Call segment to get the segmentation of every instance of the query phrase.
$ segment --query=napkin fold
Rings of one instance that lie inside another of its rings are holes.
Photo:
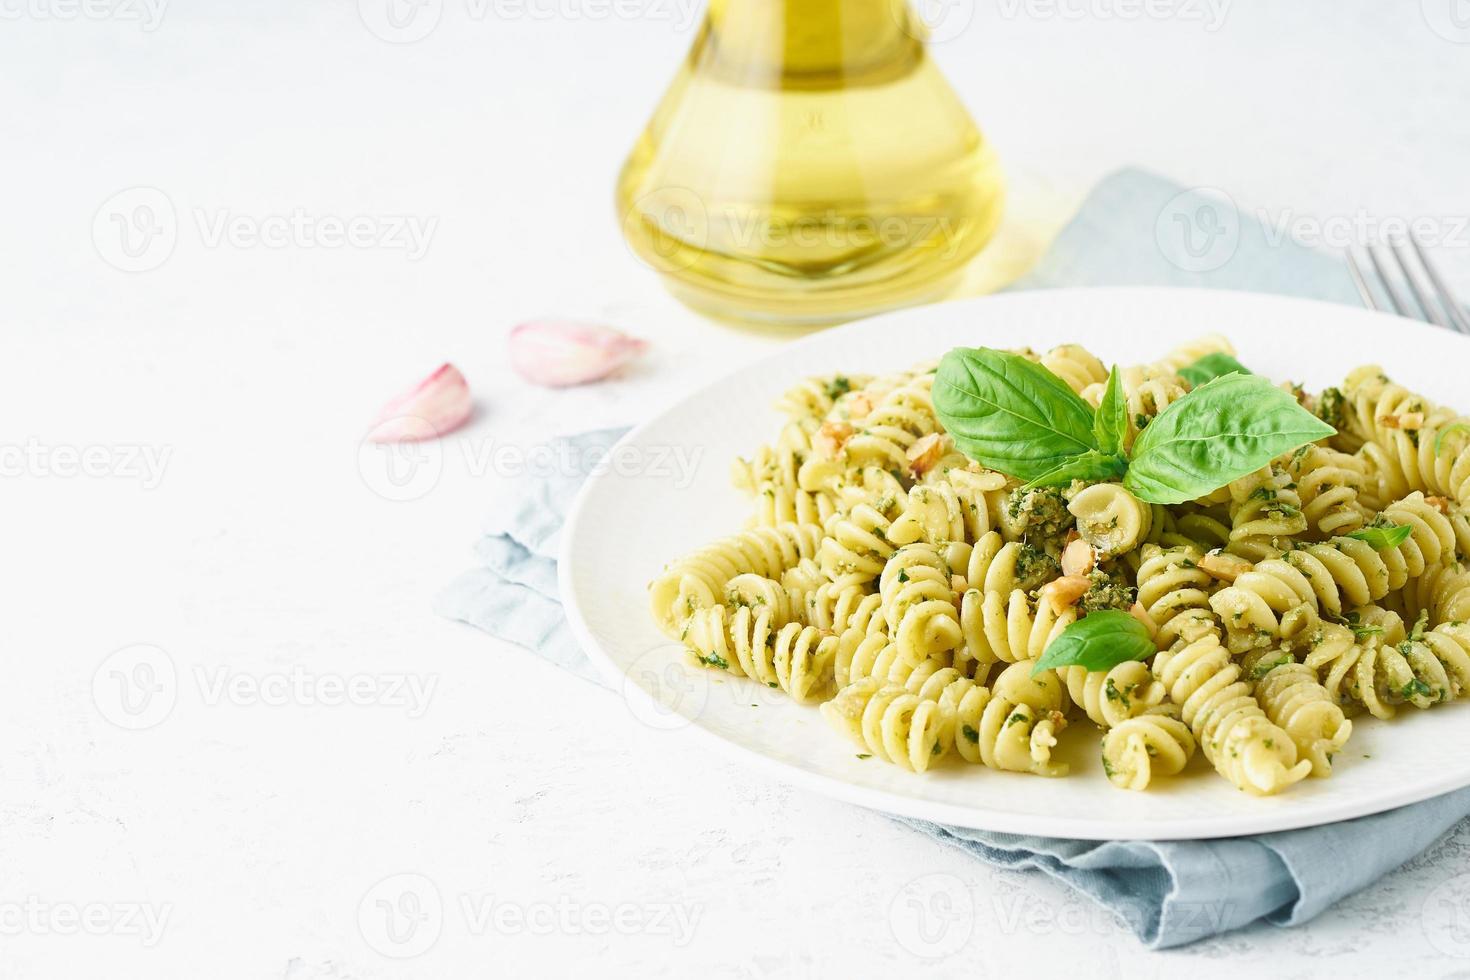
[[[978,831],[903,818],[898,821],[994,866],[1042,871],[1109,909],[1145,944],[1156,949],[1179,946],[1264,919],[1281,927],[1303,923],[1422,852],[1470,812],[1470,788],[1407,807],[1331,825],[1248,837],[1176,842],[1092,842]],[[1124,170],[1099,183],[1035,269],[1016,288],[1103,285],[1168,285],[1239,289],[1356,302],[1356,293],[1340,262],[1296,243],[1241,210],[1221,192],[1186,188],[1144,171]],[[562,667],[605,685],[569,631],[558,595],[556,561],[562,524],[587,472],[571,471],[515,484],[514,499],[502,502],[475,548],[480,566],[459,576],[437,598],[437,611],[521,646]],[[584,461],[588,472],[626,430],[609,428],[568,437],[557,458]]]

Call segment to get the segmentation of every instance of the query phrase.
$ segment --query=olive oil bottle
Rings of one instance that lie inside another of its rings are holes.
[[[636,253],[663,276],[668,288],[687,305],[718,317],[788,324],[831,323],[938,297],[953,285],[964,265],[989,241],[999,221],[1004,195],[1001,172],[985,140],[926,52],[923,27],[903,0],[712,0],[693,47],[624,166],[616,192],[625,234]]]

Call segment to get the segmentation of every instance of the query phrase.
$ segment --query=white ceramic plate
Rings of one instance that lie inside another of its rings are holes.
[[[1223,332],[1238,346],[1241,361],[1260,373],[1301,381],[1314,390],[1337,383],[1359,363],[1380,362],[1396,380],[1448,404],[1470,404],[1463,382],[1470,343],[1448,331],[1344,306],[1248,294],[1166,289],[1108,289],[1019,293],[920,308],[874,318],[800,340],[704,389],[631,432],[619,445],[614,465],[585,485],[565,529],[559,581],[574,632],[640,719],[677,737],[698,737],[763,768],[770,776],[874,809],[972,828],[1088,839],[1184,839],[1267,832],[1336,821],[1389,809],[1470,785],[1470,707],[1460,702],[1421,712],[1409,707],[1391,724],[1361,717],[1329,780],[1308,779],[1275,798],[1257,799],[1235,790],[1199,757],[1187,773],[1142,793],[1117,790],[1102,775],[1096,730],[1078,723],[1063,734],[1063,754],[1074,770],[1066,779],[1047,779],[955,764],[919,776],[874,759],[858,759],[860,748],[829,728],[814,707],[797,705],[748,680],[688,665],[679,645],[663,638],[648,614],[646,585],[666,562],[706,542],[743,527],[747,501],[729,483],[729,461],[773,437],[781,419],[770,406],[781,392],[804,376],[841,371],[880,372],[901,368],[959,345],[1044,348],[1079,341],[1107,362],[1147,362],[1200,333]]]

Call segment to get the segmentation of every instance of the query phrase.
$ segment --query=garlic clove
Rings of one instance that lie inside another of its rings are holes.
[[[560,387],[589,383],[605,377],[645,351],[647,342],[602,325],[570,321],[544,320],[520,324],[509,333],[509,345],[512,367],[526,380],[543,386]]]
[[[462,425],[471,416],[472,400],[468,385],[463,375],[455,366],[446,362],[414,387],[391,400],[381,410],[367,438],[376,443],[412,442],[433,439],[446,434]]]

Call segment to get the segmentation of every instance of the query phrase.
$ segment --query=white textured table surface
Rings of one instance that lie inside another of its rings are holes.
[[[1469,830],[1303,929],[1254,928],[1171,954],[1146,953],[1105,915],[1039,876],[993,872],[868,813],[772,784],[639,723],[618,698],[430,612],[431,595],[470,560],[468,544],[512,469],[491,452],[587,424],[628,420],[774,342],[702,323],[670,303],[622,245],[610,206],[613,173],[691,37],[687,0],[609,8],[586,3],[445,1],[436,31],[401,46],[374,37],[354,4],[16,0],[0,3],[0,215],[0,517],[5,555],[0,702],[0,977],[339,977],[558,976],[577,970],[627,976],[1047,975],[1086,961],[1101,976],[1233,976],[1243,968],[1281,975],[1470,975]],[[1000,150],[1017,184],[1017,212],[1046,224],[1112,167],[1139,162],[1188,182],[1229,187],[1240,205],[1301,230],[1350,226],[1361,216],[1434,218],[1457,283],[1470,288],[1468,88],[1470,17],[1448,2],[1168,3],[1130,20],[1128,3],[1017,3],[983,6],[936,55]],[[448,358],[464,369],[480,398],[477,422],[441,449],[442,474],[410,502],[391,502],[357,439],[385,396]],[[624,381],[555,395],[527,389],[505,367],[504,332],[518,320],[541,314],[596,314],[655,339],[654,353]],[[155,197],[111,199],[138,186],[166,194],[177,242],[157,268],[127,274],[106,262],[156,264],[157,251],[128,258],[111,218]],[[321,248],[320,230],[268,245],[249,236],[297,213],[310,222],[366,216],[373,246]],[[134,643],[161,649],[139,666]]]

